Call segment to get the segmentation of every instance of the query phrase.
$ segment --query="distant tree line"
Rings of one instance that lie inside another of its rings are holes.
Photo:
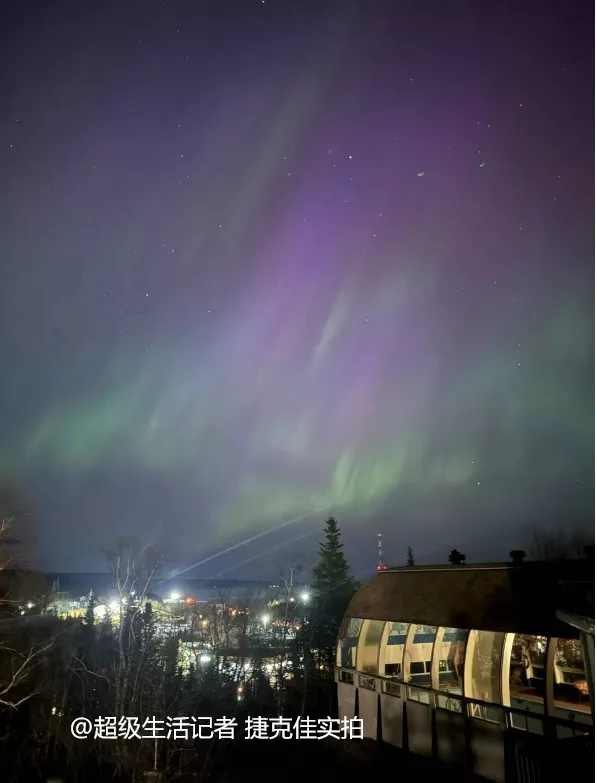
[[[283,588],[274,606],[265,609],[256,596],[248,594],[241,599],[222,594],[214,606],[180,604],[168,613],[169,623],[164,621],[164,607],[151,600],[150,589],[160,567],[160,552],[123,540],[109,554],[118,610],[98,620],[97,599],[91,591],[84,619],[61,620],[50,615],[39,615],[28,622],[18,614],[5,626],[0,625],[0,759],[3,783],[54,777],[74,783],[113,780],[131,783],[153,774],[153,780],[182,779],[187,775],[233,780],[243,766],[237,745],[242,739],[201,740],[166,738],[155,741],[119,734],[113,739],[74,739],[70,725],[75,718],[114,718],[117,725],[134,716],[141,724],[145,719],[171,716],[232,717],[241,729],[246,717],[333,717],[336,713],[334,654],[339,627],[348,603],[357,588],[342,550],[340,527],[332,517],[326,523],[307,601],[296,600],[299,567],[289,563],[282,576]],[[12,539],[18,514],[4,515],[4,540]],[[274,743],[267,750],[275,753]]]
[[[178,604],[167,609],[153,598],[151,589],[161,566],[160,552],[124,539],[107,554],[113,578],[116,610],[100,619],[95,594],[90,593],[84,618],[63,620],[44,613],[31,618],[22,608],[26,595],[40,595],[40,584],[19,566],[25,561],[17,529],[29,512],[14,493],[0,489],[0,758],[2,782],[41,781],[53,776],[74,783],[94,783],[106,780],[131,783],[145,779],[180,780],[209,776],[213,781],[245,778],[244,757],[236,739],[189,740],[172,737],[154,741],[120,734],[113,739],[74,739],[70,727],[75,718],[113,718],[119,723],[132,716],[138,720],[179,716],[234,717],[241,727],[247,717],[335,717],[337,706],[334,678],[335,654],[338,632],[349,603],[358,587],[343,552],[340,526],[335,518],[329,517],[311,576],[309,594],[302,599],[298,592],[298,581],[304,582],[299,564],[287,563],[281,571],[282,588],[276,602],[267,606],[250,590],[241,598],[223,590],[214,606]],[[579,553],[580,537],[535,535],[528,553],[539,552],[547,559]],[[466,556],[454,548],[447,557],[454,566],[466,563]],[[314,752],[320,743],[302,743],[301,754]],[[415,567],[415,552],[408,546],[405,564]],[[523,562],[524,550],[511,550],[512,561]],[[276,752],[274,743],[267,745],[269,754]],[[287,761],[287,745],[280,754]]]

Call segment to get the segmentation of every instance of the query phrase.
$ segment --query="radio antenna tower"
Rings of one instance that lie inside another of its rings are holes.
[[[378,560],[377,571],[379,572],[387,570],[387,567],[384,560],[383,547],[383,534],[378,532],[377,537],[377,542]]]

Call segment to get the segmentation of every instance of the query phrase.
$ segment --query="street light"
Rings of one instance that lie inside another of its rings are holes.
[[[268,614],[264,614],[261,619],[264,625],[264,627],[266,627],[270,620],[270,616]]]
[[[303,617],[302,618],[302,626],[304,627],[307,623],[307,609],[306,605],[308,604],[310,599],[310,595],[308,591],[303,591],[300,596],[301,601],[304,605],[302,613]]]
[[[180,599],[180,594],[174,591],[174,592],[171,593],[171,600],[176,601]]]

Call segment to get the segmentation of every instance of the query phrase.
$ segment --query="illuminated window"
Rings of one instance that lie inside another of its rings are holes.
[[[404,650],[409,624],[402,622],[391,622],[386,624],[381,646],[380,659],[380,676],[391,677],[398,680],[402,680],[402,666]]]
[[[554,708],[556,716],[567,720],[571,719],[586,723],[591,721],[591,711],[588,681],[580,641],[572,639],[557,639],[554,663]]]
[[[337,656],[337,665],[343,668],[356,668],[356,655],[360,631],[364,621],[361,619],[351,618],[345,625],[338,645]]]
[[[466,667],[471,669],[469,679],[465,678],[465,695],[476,700],[497,705],[501,704],[501,665],[505,634],[500,632],[478,631],[470,631],[466,654]],[[470,708],[470,716],[493,722],[500,722],[502,711],[495,708],[472,704]]]
[[[514,635],[513,639],[508,672],[509,682],[510,706],[518,710],[524,710],[524,715],[511,712],[511,722],[513,727],[538,733],[543,733],[543,722],[545,686],[545,674],[547,641],[546,637],[527,635]]]
[[[462,703],[458,696],[463,696],[464,667],[468,630],[453,628],[441,628],[438,633],[438,649],[436,653],[438,659],[438,679],[439,689],[446,693],[438,694],[437,701],[438,706],[456,712],[462,712]]]
[[[357,667],[358,671],[371,675],[378,675],[378,665],[380,649],[380,642],[386,623],[382,621],[369,620],[365,620],[361,630],[357,656]]]
[[[411,640],[406,646],[404,662],[405,681],[417,685],[431,686],[431,666],[433,646],[437,630],[435,626],[416,625],[412,633]]]
[[[408,699],[411,701],[416,701],[425,704],[429,705],[429,691],[417,688],[409,687],[408,690]]]
[[[512,647],[509,675],[510,691],[510,697],[543,703],[545,688],[545,655],[547,644],[547,637],[541,637],[525,635],[515,635]]]

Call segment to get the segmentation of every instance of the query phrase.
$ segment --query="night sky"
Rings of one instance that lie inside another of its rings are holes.
[[[38,514],[34,564],[50,571],[103,569],[101,550],[122,534],[135,534],[165,550],[169,568],[181,569],[241,544],[204,564],[195,574],[266,578],[289,556],[310,562],[326,515],[338,515],[355,572],[375,568],[375,533],[384,531],[388,564],[402,564],[409,544],[420,561],[444,561],[454,546],[474,559],[502,559],[524,542],[530,528],[593,527],[594,179],[592,4],[555,2],[233,0],[22,2],[0,12],[0,169],[3,179],[0,236],[0,472],[17,480]]]

